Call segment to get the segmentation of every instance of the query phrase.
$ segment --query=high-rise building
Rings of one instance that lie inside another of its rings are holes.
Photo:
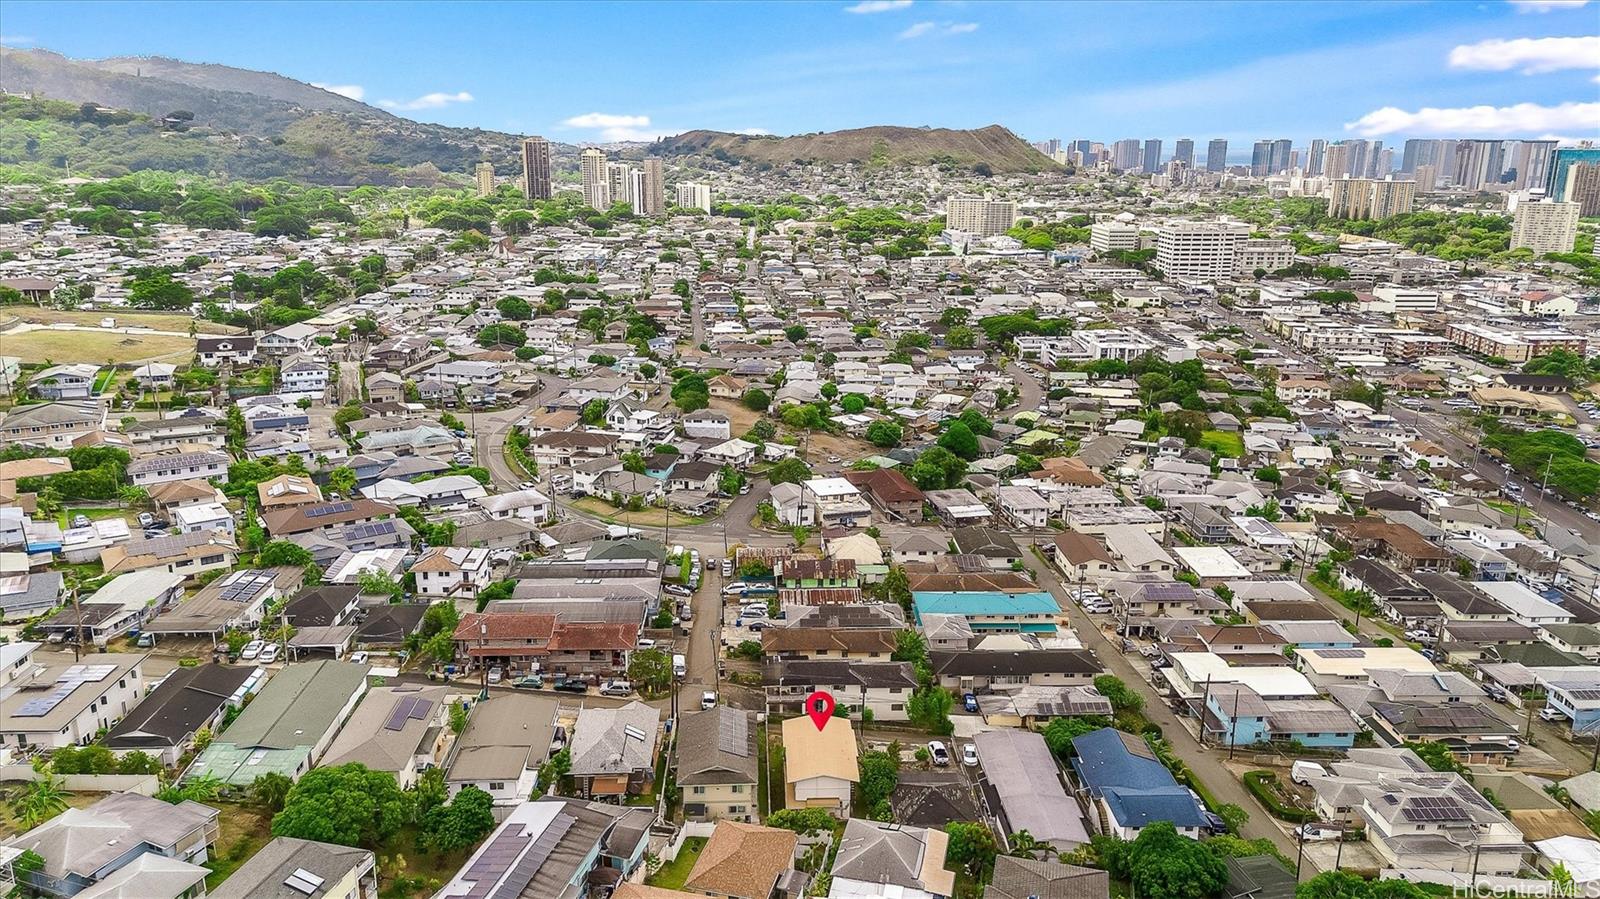
[[[628,173],[629,183],[629,193],[632,212],[637,216],[643,216],[647,215],[644,207],[645,199],[648,189],[644,172],[639,169],[629,169]]]
[[[493,194],[495,190],[495,173],[493,164],[488,162],[479,162],[475,169],[475,180],[477,195],[481,197],[487,197]]]
[[[1344,142],[1347,149],[1347,175],[1352,178],[1370,178],[1375,162],[1376,151],[1381,147],[1381,141],[1376,142],[1359,139]]]
[[[1090,248],[1098,254],[1117,250],[1136,251],[1141,248],[1140,229],[1131,213],[1121,213],[1116,217],[1092,223],[1090,229]]]
[[[1093,146],[1094,142],[1090,140],[1079,139],[1072,142],[1069,146],[1071,150],[1082,154],[1083,161],[1087,164],[1091,163],[1094,153]]]
[[[690,209],[699,209],[707,213],[711,213],[711,191],[709,185],[701,183],[683,182],[676,185],[676,205],[681,208]]]
[[[1600,215],[1600,148],[1584,147],[1557,149],[1550,164],[1545,194],[1550,198],[1559,201],[1570,201],[1579,203],[1585,216]]]
[[[1235,272],[1238,253],[1252,231],[1251,226],[1244,222],[1222,221],[1174,221],[1157,229],[1155,266],[1168,278],[1184,277],[1216,280],[1232,276]]]
[[[1331,144],[1326,150],[1322,174],[1326,177],[1332,179],[1344,178],[1349,176],[1349,148],[1346,143],[1341,141]]]
[[[1331,182],[1328,215],[1333,218],[1357,220],[1362,219],[1380,220],[1411,211],[1414,205],[1416,182],[1406,181],[1341,178]]]
[[[525,139],[522,143],[523,189],[525,197],[529,199],[547,200],[552,197],[551,168],[551,152],[549,142],[539,135]]]
[[[1272,142],[1270,158],[1270,174],[1276,174],[1284,172],[1293,167],[1291,160],[1292,150],[1292,141],[1288,139],[1280,139]]]
[[[1192,168],[1194,165],[1194,143],[1193,139],[1183,138],[1177,140],[1175,144],[1174,159],[1182,162],[1188,167]]]
[[[1537,254],[1573,252],[1581,208],[1577,202],[1539,201],[1518,203],[1513,214],[1511,249],[1530,248]]]
[[[605,211],[611,205],[607,163],[605,152],[597,148],[590,147],[582,150],[579,158],[582,183],[582,193],[585,204],[597,211]]]
[[[1453,184],[1459,188],[1472,191],[1479,191],[1492,184],[1498,183],[1503,166],[1503,142],[1499,140],[1472,140],[1460,140],[1456,144]]]
[[[1372,175],[1376,178],[1387,178],[1393,174],[1393,148],[1383,148],[1377,153],[1374,168]]]
[[[1438,179],[1438,167],[1431,163],[1418,164],[1413,172],[1418,191],[1430,191],[1437,189]]]
[[[1407,174],[1414,173],[1419,165],[1424,165],[1432,163],[1433,141],[1421,139],[1408,139],[1404,145],[1400,172]]]
[[[1141,166],[1141,149],[1140,142],[1136,139],[1123,139],[1114,143],[1111,150],[1113,168],[1122,171],[1130,171]]]
[[[1034,142],[1032,146],[1042,154],[1053,158],[1057,152],[1061,147],[1061,143],[1060,139],[1052,139]]]
[[[624,202],[629,203],[631,208],[634,202],[632,175],[636,170],[623,163],[615,163],[607,162],[606,169],[609,199],[611,203]]]
[[[1206,172],[1224,172],[1227,166],[1226,160],[1228,147],[1228,141],[1224,139],[1213,139],[1208,142],[1206,164]]]
[[[663,161],[660,157],[648,156],[643,160],[642,183],[644,194],[641,198],[636,192],[634,199],[634,205],[637,215],[656,216],[664,214],[666,209]]]
[[[1254,177],[1262,177],[1271,174],[1271,168],[1272,140],[1259,140],[1254,143],[1252,151],[1251,170],[1250,174]]]
[[[983,197],[969,197],[951,196],[947,202],[946,209],[947,228],[984,237],[1003,234],[1015,225],[1017,217],[1017,204],[1012,201],[995,200]]]
[[[1306,172],[1310,176],[1318,176],[1324,174],[1324,163],[1328,142],[1324,139],[1313,139],[1310,144]]]
[[[1147,173],[1154,173],[1158,171],[1162,154],[1162,139],[1148,139],[1144,142],[1141,163],[1142,170]]]
[[[1550,164],[1557,146],[1557,141],[1525,140],[1517,142],[1513,156],[1513,164],[1516,174],[1513,184],[1515,189],[1520,190],[1527,188],[1543,188],[1548,182]]]

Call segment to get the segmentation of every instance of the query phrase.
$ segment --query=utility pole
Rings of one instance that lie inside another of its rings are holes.
[[[74,633],[73,646],[75,663],[81,660],[82,626],[81,610],[79,604],[79,588],[76,581],[71,588],[70,594],[74,613]]]
[[[1208,708],[1209,698],[1212,682],[1212,677],[1208,673],[1205,683],[1202,699],[1202,704],[1200,712],[1201,718],[1201,727],[1199,733],[1199,743],[1203,749],[1206,741],[1205,736],[1204,716],[1207,708]]]
[[[1235,693],[1234,698],[1232,718],[1230,723],[1229,746],[1228,759],[1233,759],[1237,741],[1237,730],[1240,695],[1242,691],[1241,686],[1236,684],[1234,688]]]

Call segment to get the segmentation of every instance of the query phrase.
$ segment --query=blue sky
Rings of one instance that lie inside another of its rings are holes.
[[[0,39],[9,46],[47,47],[73,57],[159,55],[272,71],[333,88],[419,120],[547,136],[569,142],[648,138],[694,128],[785,134],[883,124],[976,127],[1000,122],[1028,139],[1153,137],[1210,139],[1382,137],[1387,143],[1411,136],[1600,137],[1600,0],[1506,0],[1418,2],[1027,3],[884,0],[769,3],[87,3],[5,0]]]

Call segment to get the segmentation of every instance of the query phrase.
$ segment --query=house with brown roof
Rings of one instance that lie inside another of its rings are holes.
[[[1114,577],[1118,571],[1116,563],[1104,545],[1091,536],[1076,531],[1069,530],[1056,533],[1051,543],[1052,554],[1057,565],[1071,582],[1099,582]]]
[[[293,506],[263,512],[262,519],[268,533],[276,539],[296,535],[318,535],[337,541],[339,531],[348,525],[369,523],[390,517],[397,512],[396,506],[387,503],[365,498]]]
[[[259,506],[262,511],[271,511],[305,505],[322,503],[323,497],[320,488],[308,477],[290,474],[284,474],[266,481],[260,482],[257,486]]]
[[[703,895],[728,899],[769,899],[794,873],[794,855],[799,835],[789,830],[731,821],[719,821],[684,884],[686,890]]]
[[[880,508],[892,518],[914,522],[921,521],[925,498],[921,490],[903,474],[897,470],[881,468],[867,471],[846,471],[842,476],[868,497],[869,501]]]
[[[1334,539],[1344,544],[1357,553],[1373,552],[1405,571],[1439,571],[1449,566],[1455,556],[1450,551],[1434,544],[1412,528],[1374,516],[1337,516],[1319,515],[1316,519],[1319,528],[1330,531]]]

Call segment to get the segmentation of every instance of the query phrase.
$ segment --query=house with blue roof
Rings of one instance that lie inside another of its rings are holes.
[[[1141,736],[1103,727],[1073,739],[1072,767],[1099,820],[1100,831],[1128,840],[1136,838],[1143,827],[1155,821],[1170,821],[1181,835],[1196,839],[1209,832],[1208,819],[1192,793],[1177,782]]]
[[[1017,632],[1054,634],[1057,629],[1057,619],[1062,613],[1060,605],[1050,593],[1041,591],[1022,593],[991,591],[951,592],[913,591],[913,613],[919,625],[926,614],[960,615],[966,619],[975,633],[1000,633]]]

